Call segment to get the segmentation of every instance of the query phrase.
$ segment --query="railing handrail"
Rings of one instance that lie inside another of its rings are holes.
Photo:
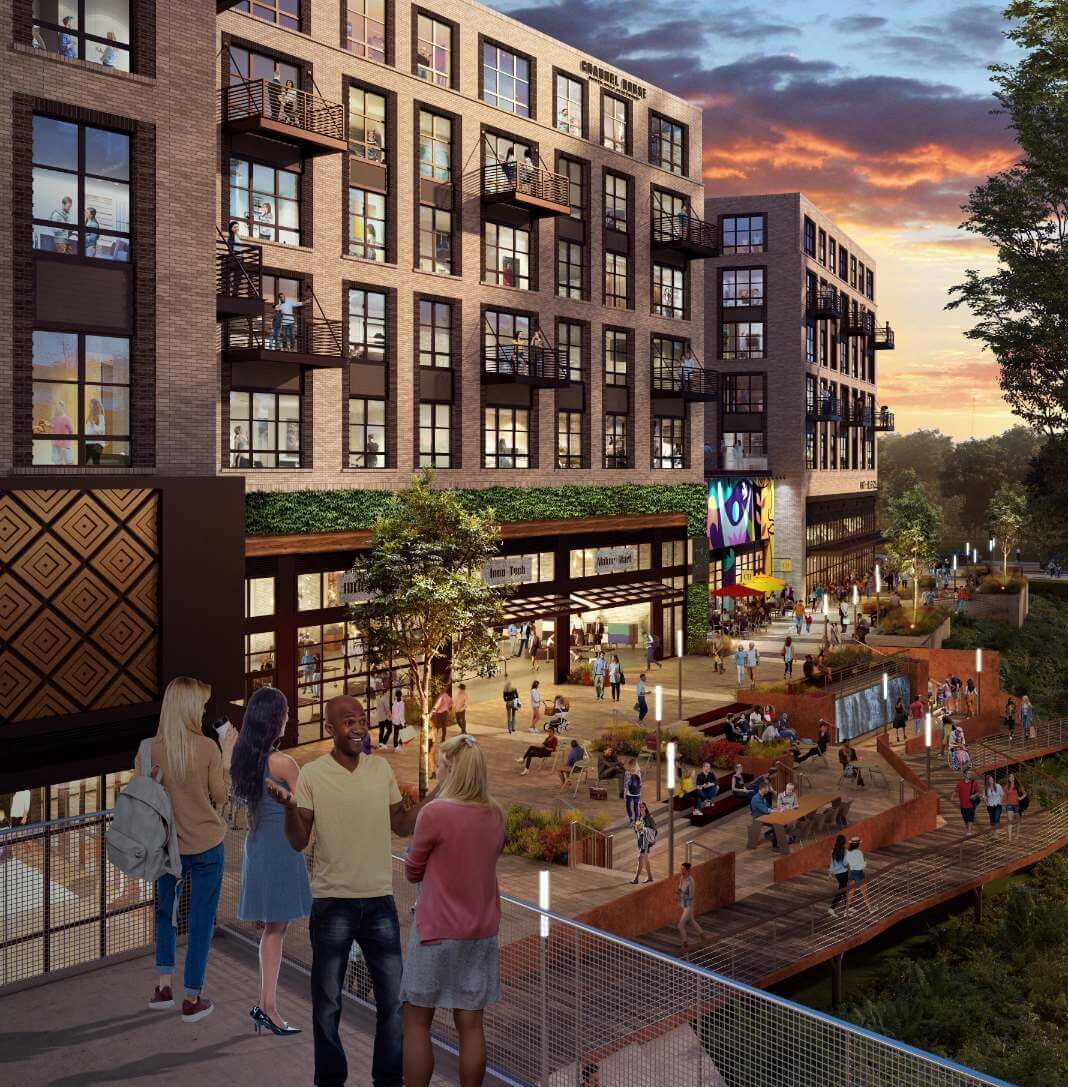
[[[487,374],[494,374],[542,377],[553,380],[568,380],[569,366],[557,350],[550,346],[539,346],[527,341],[522,341],[518,344],[486,344],[483,348],[482,371]]]
[[[345,139],[343,105],[323,98],[316,94],[296,87],[288,88],[274,80],[260,78],[231,82],[218,90],[220,120],[230,121],[252,116],[267,116],[276,121],[282,121],[296,128],[341,141]]]
[[[253,298],[262,298],[261,288],[262,278],[258,285],[250,276],[246,261],[256,266],[258,275],[262,276],[262,246],[246,241],[236,242],[232,248],[221,230],[216,227],[219,237],[216,243],[216,261],[221,267],[217,275],[225,275],[225,269],[237,267]]]
[[[570,185],[567,175],[552,170],[541,164],[530,164],[517,160],[513,163],[489,163],[480,168],[479,175],[484,190],[494,195],[512,192],[550,201],[570,208]]]
[[[651,225],[652,236],[654,241],[692,240],[696,243],[712,249],[716,248],[718,229],[716,225],[703,219],[688,209],[686,211],[673,214],[663,213],[653,218]]]

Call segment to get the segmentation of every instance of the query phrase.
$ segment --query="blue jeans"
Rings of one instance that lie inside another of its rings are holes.
[[[638,715],[638,721],[640,722],[644,720],[648,713],[648,708],[646,699],[644,695],[637,697]]]
[[[349,1069],[339,1034],[343,987],[353,940],[358,944],[371,976],[376,1008],[376,1026],[371,1075],[372,1087],[402,1087],[402,1030],[400,996],[402,969],[399,922],[392,895],[364,899],[314,898],[309,924],[312,953],[311,989],[313,1009],[314,1077],[315,1087],[344,1087]],[[360,1082],[366,1083],[366,1073],[361,1073]]]
[[[214,929],[224,866],[224,845],[220,844],[199,854],[181,854],[182,880],[189,880],[188,940],[184,966],[184,986],[188,995],[197,994],[202,990]],[[176,932],[171,920],[177,881],[173,875],[164,875],[157,880],[156,933],[156,969],[159,974],[173,973],[176,957]]]
[[[627,794],[626,799],[626,812],[629,820],[633,821],[638,818],[641,796]]]

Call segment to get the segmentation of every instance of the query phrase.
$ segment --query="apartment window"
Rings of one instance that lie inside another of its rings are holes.
[[[828,239],[828,266],[833,273],[837,268],[837,241],[832,237]]]
[[[342,586],[346,570],[297,574],[297,611],[314,611],[341,606],[343,602],[341,598]]]
[[[486,222],[484,229],[484,252],[487,284],[530,290],[530,235],[527,229]]]
[[[530,116],[530,61],[526,58],[487,42],[483,45],[483,100],[489,104],[517,115],[526,117]]]
[[[605,306],[624,309],[629,305],[629,262],[626,255],[610,252],[604,252],[604,288]]]
[[[814,222],[806,217],[803,226],[803,245],[805,254],[812,257],[816,257],[816,228]]]
[[[816,453],[816,435],[815,430],[812,426],[806,427],[805,438],[805,467],[809,470],[815,470],[817,466]]]
[[[483,344],[484,359],[499,365],[504,372],[510,372],[516,360],[525,365],[530,356],[529,348],[532,341],[532,321],[529,316],[508,311],[487,310],[484,315]],[[535,331],[535,338],[541,335]]]
[[[865,279],[865,294],[868,299],[874,301],[874,275],[873,270],[869,268],[866,270]]]
[[[850,285],[855,289],[857,286],[857,258],[852,256],[850,258]]]
[[[628,230],[629,212],[629,190],[627,178],[605,171],[604,178],[604,201],[605,227],[625,234]]]
[[[602,96],[602,142],[604,147],[620,153],[627,153],[629,129],[628,103],[624,100],[607,93]]]
[[[423,402],[419,406],[419,466],[439,468],[451,468],[451,442],[452,404]]]
[[[378,469],[387,467],[387,433],[386,400],[373,398],[349,397],[349,466],[357,468]]]
[[[747,268],[745,269],[728,269],[723,272],[721,297],[723,308],[729,308],[751,306],[759,306],[764,304],[764,268]]]
[[[301,30],[300,17],[300,0],[241,0],[233,10],[246,12],[264,21],[292,30]]]
[[[57,3],[50,0],[33,0],[32,46],[70,58],[79,58],[121,71],[131,71],[131,24],[128,0],[61,0]]]
[[[609,413],[605,415],[604,432],[604,469],[624,469],[630,466],[628,450],[628,418],[625,414]]]
[[[844,281],[848,280],[849,254],[843,245],[839,248],[838,277]]]
[[[817,360],[816,353],[816,346],[815,323],[813,319],[807,319],[805,329],[805,349],[806,363],[815,364]]]
[[[386,100],[383,95],[367,91],[357,87],[350,87],[348,93],[348,141],[350,152],[358,158],[384,165],[386,161]]]
[[[348,291],[348,339],[350,359],[355,362],[383,363],[386,359],[388,347],[387,330],[387,299],[384,292],[353,288]]]
[[[561,469],[577,469],[583,467],[582,430],[582,413],[575,411],[558,411],[557,416],[557,467]]]
[[[765,375],[740,375],[728,374],[724,376],[723,395],[723,409],[725,413],[763,413],[765,409]]]
[[[346,9],[346,48],[357,56],[373,61],[385,63],[386,57],[386,0],[347,0]],[[299,0],[279,0],[279,2],[295,6],[299,4]]]
[[[654,416],[653,427],[652,468],[657,469],[682,469],[684,465],[685,435],[685,419],[662,416]]]
[[[248,389],[234,389],[230,392],[229,409],[230,460],[232,468],[275,469],[300,468],[301,462],[300,395],[273,391]]]
[[[568,178],[569,193],[570,217],[582,221],[585,217],[585,199],[584,168],[582,162],[561,156],[558,169]]]
[[[826,231],[821,228],[818,232],[818,249],[817,258],[821,266],[826,266],[827,260],[827,236]]]
[[[377,262],[384,262],[386,258],[387,235],[386,230],[386,195],[354,186],[349,188],[349,255]]]
[[[722,435],[722,443],[726,449],[744,457],[761,457],[766,456],[765,434],[761,431],[725,431]]]
[[[245,618],[251,618],[265,617],[275,614],[275,577],[245,578]]]
[[[452,336],[453,308],[451,303],[424,300],[419,301],[419,365],[422,367],[447,369],[452,367]]]
[[[245,689],[247,695],[259,687],[275,685],[275,631],[245,634],[244,656],[245,660]]]
[[[238,220],[240,233],[260,241],[277,242],[284,245],[301,245],[300,194],[300,177],[295,171],[238,158],[231,158],[229,179],[230,191],[229,204],[230,220]]]
[[[604,333],[604,340],[603,363],[605,384],[623,386],[628,385],[629,357],[629,334],[621,330],[606,329]]]
[[[686,354],[687,345],[685,341],[667,337],[654,336],[651,341],[651,368],[654,379],[672,378],[675,374],[680,372],[682,358]]]
[[[722,251],[724,255],[756,253],[765,251],[765,215],[755,215],[753,216],[725,216],[722,221]]]
[[[420,270],[446,274],[452,274],[452,213],[430,205],[421,205],[419,209],[419,253],[418,266]]]
[[[580,243],[561,239],[557,241],[557,263],[556,292],[558,296],[574,300],[583,300],[585,296],[584,285],[584,246]]]
[[[530,468],[530,414],[528,409],[486,407],[484,417],[484,467],[489,469]]]
[[[722,359],[764,358],[764,322],[725,322],[723,326]]]
[[[451,153],[452,123],[449,118],[420,109],[419,118],[419,168],[420,176],[437,182],[449,182],[451,178]]]
[[[114,261],[128,262],[130,249],[130,137],[126,134],[34,115],[32,149],[32,235],[35,250]]]
[[[581,383],[584,377],[583,372],[583,343],[584,329],[582,324],[567,321],[558,323],[556,348],[558,359],[566,368],[568,380],[574,383]]]
[[[418,77],[441,87],[451,86],[453,69],[452,40],[452,28],[449,24],[418,12],[416,19],[416,63],[415,70]]]
[[[653,264],[653,311],[655,315],[676,319],[683,319],[685,312],[685,271],[680,268],[657,264]]]
[[[555,128],[575,137],[581,138],[584,130],[584,86],[580,81],[558,73],[555,78]]]
[[[130,339],[34,330],[32,344],[32,463],[36,465],[67,465],[126,466],[131,463],[130,376]]]
[[[650,114],[649,162],[678,175],[685,175],[684,156],[684,129],[682,125],[655,114]]]

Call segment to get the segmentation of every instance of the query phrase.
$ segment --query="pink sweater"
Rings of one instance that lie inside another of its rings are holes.
[[[419,813],[411,843],[405,858],[405,875],[409,882],[422,883],[417,909],[417,923],[421,943],[431,943],[446,939],[469,940],[486,938],[497,934],[500,921],[499,891],[496,876],[496,863],[503,847],[505,835],[503,824],[494,808],[440,799],[429,802]]]

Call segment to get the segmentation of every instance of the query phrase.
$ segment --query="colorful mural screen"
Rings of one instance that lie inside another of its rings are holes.
[[[769,480],[756,480],[749,478],[711,480],[708,485],[707,508],[707,532],[710,551],[723,553],[725,572],[733,566],[733,550],[764,541],[766,548],[764,569],[772,569],[774,530],[774,484]],[[733,582],[733,578],[725,578],[725,583]]]

